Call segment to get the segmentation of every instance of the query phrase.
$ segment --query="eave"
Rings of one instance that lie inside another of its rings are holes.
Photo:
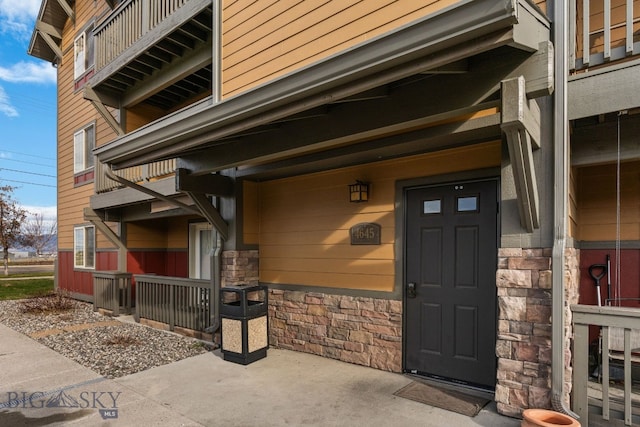
[[[63,28],[68,18],[75,19],[75,15],[72,6],[74,2],[65,0],[43,0],[34,28],[28,50],[29,55],[48,61],[52,63],[56,63],[61,59],[62,55],[61,46]]]
[[[412,75],[427,72],[476,54],[507,45],[530,52],[537,51],[540,42],[549,38],[549,22],[539,11],[525,0],[498,2],[491,0],[463,0],[444,10],[292,73],[216,104],[210,98],[163,118],[100,147],[94,150],[100,162],[121,168],[173,157],[195,150],[199,147],[314,108],[337,101]]]

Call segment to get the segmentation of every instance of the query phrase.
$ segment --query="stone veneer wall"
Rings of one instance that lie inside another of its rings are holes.
[[[269,316],[270,344],[274,347],[300,351],[393,372],[402,372],[402,301],[309,292],[272,289],[269,292]]]
[[[236,285],[257,285],[259,282],[259,250],[250,250],[238,251],[230,250],[222,252],[221,281],[221,286]]]
[[[551,408],[551,362],[552,358],[551,337],[552,295],[551,248],[533,249],[504,248],[499,250],[499,262],[496,282],[498,289],[499,314],[496,353],[498,360],[497,382],[495,398],[499,412],[511,416],[521,416],[523,410],[529,408]],[[565,394],[564,399],[568,403],[571,386],[571,359],[570,342],[572,335],[570,304],[577,302],[577,294],[579,279],[578,250],[568,249],[565,255],[565,293],[567,300],[565,311],[565,337],[566,341],[565,366]]]

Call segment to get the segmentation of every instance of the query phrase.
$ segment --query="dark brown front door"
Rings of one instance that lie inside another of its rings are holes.
[[[496,320],[497,216],[497,180],[473,181],[411,189],[406,192],[407,214],[406,219],[405,358],[405,370],[410,372],[430,375],[450,380],[491,388],[496,385]]]

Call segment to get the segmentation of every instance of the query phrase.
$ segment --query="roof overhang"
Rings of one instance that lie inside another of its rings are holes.
[[[163,118],[100,147],[94,151],[100,162],[111,165],[117,169],[178,156],[199,147],[302,112],[343,99],[403,78],[435,69],[476,54],[503,46],[509,46],[535,53],[541,41],[549,40],[549,21],[537,8],[525,0],[516,0],[497,2],[493,0],[463,0],[441,11],[280,78],[218,103],[209,98]]]
[[[73,20],[75,17],[72,6],[74,0],[43,0],[35,24],[28,50],[29,55],[51,62],[56,64],[62,57],[61,43],[62,41],[62,31],[67,19],[71,18]]]

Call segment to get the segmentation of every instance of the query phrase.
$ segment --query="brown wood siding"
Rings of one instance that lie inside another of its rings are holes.
[[[395,275],[394,261],[396,181],[406,179],[498,166],[501,160],[501,142],[497,141],[473,146],[303,176],[272,181],[259,184],[260,244],[260,278],[262,282],[384,291],[393,291]],[[381,245],[357,246],[350,244],[349,227],[362,222],[374,222],[381,225]],[[370,202],[355,204],[348,201],[348,185],[357,179],[371,183]]]
[[[578,232],[578,203],[577,199],[578,189],[578,182],[576,176],[578,171],[574,168],[571,168],[569,176],[569,200],[568,204],[569,208],[568,235],[575,238]]]
[[[579,168],[578,173],[578,239],[585,241],[616,241],[616,230],[617,226],[616,213],[617,198],[616,181],[616,164],[608,164]],[[621,163],[620,198],[621,202],[620,217],[620,240],[640,240],[640,161]]]
[[[243,184],[243,243],[248,244],[259,244],[259,184],[252,182],[246,180]]]
[[[93,193],[94,187],[92,182],[79,186],[74,186],[73,157],[73,133],[94,121],[96,125],[96,144],[113,139],[115,135],[89,102],[83,99],[82,90],[75,92],[74,87],[74,72],[73,43],[75,38],[88,22],[107,8],[107,2],[77,1],[74,8],[76,15],[75,23],[68,20],[63,30],[62,49],[64,54],[61,62],[58,67],[58,126],[57,131],[58,147],[57,151],[58,159],[58,246],[62,249],[73,249],[73,229],[75,225],[88,223],[83,219],[83,208],[89,206],[89,198]],[[97,241],[98,247],[113,248],[112,244],[105,239],[101,234],[97,232]]]
[[[189,219],[202,219],[199,217],[194,216],[190,217],[185,217],[169,218],[167,221],[167,248],[172,249],[184,249],[188,248],[189,228]]]
[[[127,224],[127,247],[130,249],[165,249],[167,246],[167,224],[166,220],[156,220],[154,221],[143,221]]]
[[[164,110],[148,105],[139,105],[134,108],[128,109],[126,111],[126,132],[128,133],[133,131],[165,115],[166,114]]]
[[[193,219],[198,217],[186,217],[180,217],[133,222],[127,224],[127,247],[131,249],[184,249],[188,248],[188,235],[189,219]]]
[[[424,2],[409,0],[350,1],[334,0],[307,1],[299,0],[278,1],[274,0],[254,1],[248,0],[232,1],[228,0],[223,3],[222,22],[222,96],[227,97],[246,90],[366,41],[420,18],[433,13],[458,2],[454,0],[436,0]]]

